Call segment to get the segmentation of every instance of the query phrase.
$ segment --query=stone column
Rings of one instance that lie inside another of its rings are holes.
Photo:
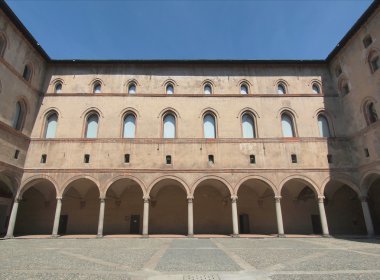
[[[149,219],[149,198],[144,198],[144,204],[143,221],[143,237],[148,237],[148,233]]]
[[[276,213],[277,223],[278,233],[278,237],[282,237],[286,236],[284,234],[283,220],[282,216],[281,201],[281,196],[275,196],[275,201]]]
[[[187,199],[188,203],[188,237],[192,237],[194,236],[193,223],[193,198],[191,197]]]
[[[374,234],[374,229],[370,212],[366,196],[361,196],[363,197],[360,197],[363,213],[364,217],[368,236],[373,236]]]
[[[56,237],[60,236],[58,234],[60,218],[61,213],[62,199],[60,196],[58,199],[57,197],[57,201],[55,215],[53,229],[52,233],[52,237]]]
[[[98,228],[97,237],[103,237],[103,232],[104,220],[105,202],[105,198],[100,198],[100,208],[99,217]]]
[[[321,221],[322,231],[324,237],[329,237],[329,232],[327,220],[325,211],[324,202],[324,196],[319,196],[318,199],[318,204],[320,217]]]
[[[6,236],[4,237],[7,238],[12,238],[15,236],[13,236],[16,219],[18,210],[18,207],[20,200],[19,198],[16,198],[14,201],[11,214],[9,221],[9,223]]]
[[[232,213],[233,231],[232,237],[238,237],[239,235],[238,221],[237,206],[237,196],[233,196],[231,197]]]

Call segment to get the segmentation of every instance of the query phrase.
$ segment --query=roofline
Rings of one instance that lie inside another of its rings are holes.
[[[46,61],[51,61],[50,57],[49,56],[45,51],[39,44],[33,36],[23,24],[20,20],[4,0],[0,0],[0,9],[8,16],[11,21],[16,27],[25,37],[30,43],[37,51]]]
[[[162,63],[173,64],[177,64],[181,63],[188,64],[231,64],[310,64],[322,64],[329,63],[333,58],[347,43],[377,9],[380,5],[380,1],[375,0],[351,28],[327,57],[326,59],[310,60],[245,60],[223,59],[219,60],[213,59],[210,60],[206,59],[186,60],[176,59],[163,59],[141,60],[136,59],[134,60],[120,60],[114,59],[108,60],[74,59],[51,59],[49,55],[45,51],[4,0],[0,0],[0,8],[37,51],[47,62],[57,64],[66,64],[70,63],[87,64],[121,64],[125,63],[146,64]]]
[[[328,63],[337,55],[340,50],[344,48],[344,47],[348,42],[357,32],[369,18],[376,10],[380,5],[380,1],[376,0],[373,1],[373,2],[363,14],[356,22],[346,34],[340,41],[337,45],[330,53],[327,57],[326,60]]]

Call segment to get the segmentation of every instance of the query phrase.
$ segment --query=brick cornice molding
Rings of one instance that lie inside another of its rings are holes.
[[[1,121],[0,122],[0,130],[4,130],[13,135],[18,137],[22,138],[29,143],[31,139],[31,138],[24,134],[20,131],[19,131],[5,123]]]

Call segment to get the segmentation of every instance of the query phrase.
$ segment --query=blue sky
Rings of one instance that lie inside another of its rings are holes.
[[[225,0],[214,1],[208,0],[139,1],[121,0],[91,0],[84,1],[76,0],[5,0],[8,4],[49,55],[55,59],[324,59],[373,1],[363,0],[316,0],[278,1],[240,0],[231,1]]]

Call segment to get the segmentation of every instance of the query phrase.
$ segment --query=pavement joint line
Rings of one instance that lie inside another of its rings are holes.
[[[276,271],[270,272],[267,274],[274,275],[327,275],[346,274],[375,274],[380,273],[380,270],[336,270],[332,271]]]
[[[56,251],[67,256],[75,257],[76,258],[90,262],[99,264],[115,268],[127,270],[131,268],[130,267],[126,265],[121,265],[114,263],[102,260],[96,258],[90,257],[75,253],[67,252],[62,250],[60,251]]]
[[[244,260],[239,256],[233,252],[229,250],[220,243],[214,239],[211,239],[211,242],[214,244],[229,257],[239,266],[240,266],[241,269],[251,271],[255,271],[256,269],[256,268]]]
[[[164,243],[163,243],[160,249],[158,249],[156,253],[154,253],[150,259],[144,264],[143,269],[154,270],[161,259],[165,253],[169,248],[172,241]]]

